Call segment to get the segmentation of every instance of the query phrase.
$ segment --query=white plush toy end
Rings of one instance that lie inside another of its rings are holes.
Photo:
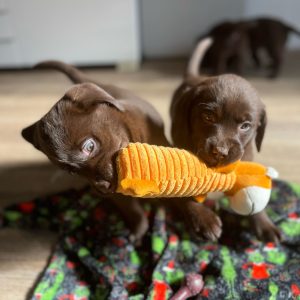
[[[230,206],[233,211],[241,215],[250,215],[258,213],[262,211],[267,205],[270,199],[271,193],[271,189],[258,186],[250,186],[242,189],[233,195],[229,197]],[[266,170],[266,175],[270,178],[278,178],[278,172],[273,168],[269,167]]]

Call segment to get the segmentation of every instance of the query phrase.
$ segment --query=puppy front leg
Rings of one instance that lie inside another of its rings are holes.
[[[259,57],[255,46],[252,46],[251,49],[251,55],[257,69],[261,68],[261,62]]]
[[[266,242],[271,242],[278,243],[281,239],[281,234],[277,227],[275,226],[268,216],[265,211],[250,216],[250,221],[257,237],[259,239]]]
[[[201,237],[212,241],[216,241],[221,236],[222,230],[222,223],[220,219],[211,209],[196,201],[192,198],[173,198],[176,203],[177,209],[179,209],[183,215],[186,223],[192,230],[195,234]]]
[[[127,196],[116,196],[112,198],[114,203],[118,208],[120,212],[124,218],[126,223],[129,227],[131,231],[130,239],[132,242],[139,243],[147,231],[149,226],[148,220],[141,205],[137,199]]]

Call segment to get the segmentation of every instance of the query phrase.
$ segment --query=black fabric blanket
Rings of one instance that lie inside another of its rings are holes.
[[[161,300],[168,299],[178,290],[186,274],[193,272],[203,274],[205,287],[195,299],[283,299],[300,299],[300,186],[282,181],[274,181],[271,201],[267,209],[268,214],[282,232],[283,241],[280,245],[259,242],[250,230],[247,223],[247,219],[228,212],[227,199],[223,199],[219,208],[219,213],[224,224],[224,233],[219,243],[205,242],[191,236],[183,224],[174,218],[167,208],[156,205],[144,204],[145,213],[149,219],[151,226],[140,247],[135,247],[129,240],[129,231],[116,211],[109,202],[92,196],[88,189],[80,191],[71,191],[7,207],[1,215],[2,226],[34,228],[45,228],[59,232],[59,238],[49,264],[46,268],[39,282],[33,289],[32,299],[38,300],[131,299],[144,299]],[[208,206],[213,202],[207,201]]]

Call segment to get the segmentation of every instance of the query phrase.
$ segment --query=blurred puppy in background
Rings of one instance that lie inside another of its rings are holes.
[[[207,51],[204,56],[202,65],[205,69],[206,66],[212,74],[217,75],[223,74],[229,71],[236,74],[242,74],[244,70],[248,46],[247,25],[244,23],[238,23],[230,21],[225,21],[218,24],[201,37],[198,41],[202,40],[205,37],[213,37],[213,42]]]
[[[175,92],[171,104],[171,133],[174,145],[191,151],[211,167],[223,166],[240,159],[249,161],[253,160],[254,145],[260,151],[267,122],[265,107],[254,88],[245,80],[238,76],[229,74],[211,77],[200,76],[198,72],[200,63],[206,51],[212,43],[212,39],[206,38],[198,43],[190,59],[186,74],[182,83]],[[188,219],[194,230],[200,235],[211,240],[215,240],[220,237],[222,230],[221,220],[213,211],[192,199],[190,201]],[[259,238],[270,241],[279,241],[280,233],[268,217],[265,212],[250,216],[255,232]]]
[[[261,67],[262,65],[261,60],[259,56],[259,50],[264,50],[268,56],[271,61],[269,78],[276,78],[279,74],[283,63],[287,40],[290,33],[296,33],[300,38],[300,31],[286,23],[282,21],[276,19],[270,18],[258,18],[247,22],[248,26],[247,33],[249,40],[252,57],[257,67]]]
[[[278,76],[282,67],[287,40],[289,33],[294,33],[300,36],[300,31],[280,20],[269,18],[257,18],[257,19],[237,21],[225,21],[216,25],[199,39],[209,36],[214,39],[212,46],[208,50],[204,57],[203,65],[208,67],[214,75],[218,75],[223,74],[229,71],[241,75],[244,71],[247,60],[250,54],[255,65],[258,69],[263,66],[259,53],[261,50],[265,52],[270,62],[270,72],[269,77],[274,78]]]

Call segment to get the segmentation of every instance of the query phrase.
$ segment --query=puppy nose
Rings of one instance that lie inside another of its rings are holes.
[[[218,160],[222,160],[228,155],[229,149],[226,147],[219,146],[215,146],[213,147],[212,148],[212,155]]]
[[[110,192],[111,183],[105,180],[99,180],[94,183],[94,184],[97,190],[98,190],[103,193],[107,193]]]

